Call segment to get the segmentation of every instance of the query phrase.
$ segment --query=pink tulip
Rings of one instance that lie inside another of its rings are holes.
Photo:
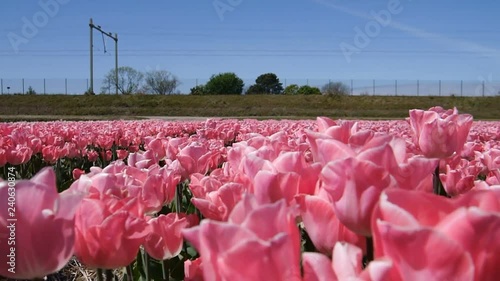
[[[288,203],[293,203],[294,198],[299,192],[298,186],[300,178],[297,173],[281,173],[266,171],[261,171],[256,174],[254,181],[254,193],[256,197],[260,203],[271,203],[279,201],[283,199]]]
[[[163,140],[159,138],[157,138],[150,140],[145,146],[146,150],[151,150],[154,152],[156,160],[157,159],[163,159],[166,155],[166,150],[164,146],[164,142]]]
[[[383,260],[372,261],[365,270],[362,270],[362,253],[361,249],[347,243],[336,243],[333,252],[331,261],[328,257],[318,253],[303,253],[302,257],[303,261],[304,275],[303,281],[335,281],[350,280],[377,281],[394,280],[389,278],[391,275],[392,265],[391,261]]]
[[[496,185],[500,185],[500,169],[496,169],[498,170],[491,171],[488,175],[486,179],[486,182],[491,186]]]
[[[425,156],[429,158],[446,158],[451,156],[455,153],[460,153],[467,139],[473,120],[472,116],[468,114],[459,114],[456,108],[446,111],[440,107],[433,107],[427,111],[419,110],[410,110],[410,124],[412,128],[414,136],[414,142],[420,149]]]
[[[122,149],[118,149],[116,152],[117,154],[117,158],[121,160],[122,160],[126,159],[129,153],[127,150]]]
[[[332,253],[334,247],[337,242],[348,242],[357,246],[363,249],[365,248],[365,238],[358,235],[351,231],[339,221],[335,213],[333,205],[329,202],[316,196],[304,195],[298,195],[296,199],[300,207],[300,214],[306,230],[316,249],[320,252],[329,255]]]
[[[96,151],[92,150],[91,150],[87,152],[87,156],[89,161],[91,162],[95,162],[99,159],[99,155]]]
[[[172,258],[176,256],[181,252],[183,244],[183,238],[181,230],[190,226],[190,223],[184,215],[180,215],[173,213],[169,213],[169,214],[150,219],[148,222],[150,226],[150,233],[146,238],[144,244],[145,249],[148,254],[155,259],[160,261]]]
[[[257,151],[254,147],[250,146],[245,142],[241,142],[233,144],[233,146],[228,149],[227,154],[227,159],[228,165],[233,172],[243,171],[243,166],[245,165],[246,161],[245,162],[247,155],[248,157],[250,153]]]
[[[352,147],[340,141],[333,139],[320,139],[315,140],[315,144],[310,146],[316,150],[315,152],[313,149],[313,156],[315,161],[325,165],[329,162],[349,157],[355,156],[356,154]]]
[[[75,250],[75,254],[82,263],[89,267],[94,268],[112,269],[126,266],[133,262],[137,255],[140,246],[150,231],[147,223],[142,216],[143,212],[142,208],[139,204],[139,200],[135,198],[129,198],[121,199],[111,195],[97,193],[91,195],[83,200],[76,214],[76,224],[75,229],[76,233]]]
[[[167,172],[169,176],[168,178],[159,173],[148,176],[143,183],[138,183],[136,187],[128,186],[129,196],[137,196],[144,207],[144,213],[150,214],[159,212],[163,207],[165,205],[169,204],[173,199],[175,195],[175,190],[181,176],[176,174]]]
[[[235,208],[227,223],[203,220],[199,226],[183,230],[184,237],[198,250],[203,261],[203,270],[204,280],[287,280],[296,281],[301,280],[300,267],[300,236],[293,217],[288,210],[284,201],[259,206],[256,200],[247,195]]]
[[[332,261],[326,256],[322,254],[318,253],[307,252],[302,255],[303,270],[304,274],[303,281],[339,281],[333,269],[332,265]]]
[[[475,176],[469,175],[464,174],[463,170],[452,170],[450,166],[447,164],[446,174],[440,174],[440,179],[442,182],[445,190],[447,194],[451,196],[455,196],[466,193],[474,187]]]
[[[483,153],[481,153],[477,151],[476,154],[479,154],[479,157],[481,161],[488,170],[492,171],[498,169],[500,169],[500,149],[497,149],[493,148]]]
[[[7,162],[7,155],[6,157],[7,153],[6,150],[2,148],[0,148],[0,167],[6,166],[5,165]]]
[[[207,146],[200,143],[193,143],[180,150],[177,155],[177,159],[180,163],[182,167],[185,171],[184,176],[186,178],[193,173],[198,173],[205,174],[211,169],[215,168],[214,164],[216,165],[215,159],[218,157],[217,152],[209,150]]]
[[[231,212],[236,205],[241,199],[246,190],[243,185],[236,183],[228,183],[221,186],[218,190],[214,191],[206,192],[202,197],[196,198],[192,198],[191,201],[196,208],[202,213],[204,217],[214,220],[226,221],[228,218]]]
[[[31,139],[29,147],[32,149],[34,155],[35,154],[39,153],[43,150],[42,149],[43,144],[41,139],[36,137],[32,139]]]
[[[153,165],[158,163],[159,159],[157,158],[152,150],[149,150],[145,152],[139,151],[141,152],[130,153],[128,156],[127,162],[129,166],[134,167],[140,168],[140,169],[144,168],[148,168]]]
[[[13,165],[17,165],[25,163],[27,163],[30,159],[32,155],[32,151],[31,148],[25,146],[17,145],[15,148],[9,151],[8,152],[6,158],[7,156],[7,162],[8,162]]]
[[[52,168],[44,168],[30,180],[22,180],[17,182],[14,189],[9,189],[8,181],[0,182],[0,232],[0,275],[11,278],[24,279],[42,278],[63,268],[73,255],[75,236],[74,228],[75,224],[75,213],[81,199],[81,195],[69,192],[57,193],[55,173]],[[6,257],[15,251],[14,270],[9,263],[13,258]],[[15,201],[9,200],[13,196],[15,197]],[[9,221],[14,218],[18,221]]]
[[[111,150],[107,150],[105,151],[101,151],[100,155],[101,155],[102,158],[106,161],[111,161],[113,155],[112,154]]]
[[[332,199],[334,208],[339,220],[351,230],[358,234],[365,236],[371,236],[371,229],[370,222],[372,211],[375,206],[382,191],[390,187],[395,186],[388,171],[370,161],[353,158],[349,158],[344,160],[331,162],[323,169],[322,174],[324,185],[324,189],[328,192]]]
[[[365,236],[371,236],[371,215],[382,191],[389,188],[402,188],[412,190],[428,190],[431,186],[430,175],[436,161],[417,157],[407,158],[405,142],[401,139],[385,135],[379,135],[372,138],[361,147],[353,148],[335,140],[317,140],[319,150],[328,150],[337,156],[325,165],[321,173],[322,187],[329,195],[335,209],[338,219],[351,230],[358,234]]]
[[[327,130],[327,129],[336,125],[338,124],[333,120],[327,117],[318,117],[317,116],[316,121],[318,128],[318,132],[323,132]]]
[[[496,254],[500,249],[500,242],[496,238],[500,233],[500,190],[470,192],[458,198],[453,200],[426,193],[397,190],[386,190],[373,216],[375,250],[376,256],[390,258],[393,262],[398,276],[397,280],[495,280],[500,272],[498,265],[500,258]]]
[[[75,168],[74,170],[73,168],[72,175],[74,180],[78,180],[81,176],[85,174],[85,171],[77,168]]]
[[[279,173],[296,173],[299,177],[297,184],[298,185],[297,190],[297,194],[307,194],[311,195],[315,193],[316,187],[322,167],[320,163],[307,163],[302,153],[298,152],[286,152],[281,154],[273,161],[273,165]]]
[[[106,194],[112,194],[118,197],[122,198],[126,197],[128,191],[124,187],[124,186],[118,183],[118,179],[115,174],[107,173],[100,171],[94,174],[81,175],[79,179],[72,184],[69,189],[76,192],[80,192],[86,195],[89,193]]]
[[[201,258],[198,258],[194,260],[186,260],[184,263],[184,270],[185,276],[184,281],[204,281],[203,274],[203,267],[202,269],[203,264]]]
[[[341,157],[348,153],[345,147],[350,147],[354,149],[361,147],[368,142],[374,137],[374,132],[367,130],[359,130],[358,123],[350,121],[345,121],[337,125],[332,126],[323,131],[320,128],[319,133],[307,131],[307,136],[310,144],[313,157],[316,162],[324,163],[331,161],[336,160],[336,157]],[[319,128],[323,127],[323,122],[318,121]],[[326,150],[334,154],[325,153]],[[333,140],[336,142],[330,143],[329,141]]]
[[[204,198],[207,193],[215,191],[219,189],[223,184],[219,178],[213,175],[213,173],[209,176],[205,176],[199,173],[195,173],[190,176],[190,181],[189,188],[195,198]]]
[[[131,153],[134,153],[139,151],[140,150],[138,145],[131,145],[128,147],[128,151]]]
[[[411,190],[417,190],[427,192],[433,192],[433,173],[437,165],[439,160],[426,158],[420,155],[418,156],[413,156],[409,158],[403,163],[399,163],[399,169],[392,170],[392,174],[397,182],[399,187],[404,189]]]
[[[241,163],[240,168],[238,171],[252,181],[260,171],[267,171],[276,172],[275,168],[271,161],[260,156],[264,156],[258,154],[267,149],[260,149],[246,155],[242,160],[242,165]]]

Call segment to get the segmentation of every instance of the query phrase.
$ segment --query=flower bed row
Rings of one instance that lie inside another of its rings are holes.
[[[309,121],[208,120],[204,122],[167,123],[158,121],[16,123],[0,125],[0,159],[4,158],[4,181],[0,183],[0,206],[9,206],[11,176],[35,177],[17,182],[15,188],[16,227],[15,246],[15,273],[9,271],[7,255],[0,256],[0,275],[12,278],[41,278],[62,268],[74,255],[85,266],[107,272],[102,278],[111,278],[110,269],[123,268],[128,280],[302,280],[494,280],[499,273],[500,227],[500,122],[472,122],[472,116],[436,107],[427,111],[412,110],[408,121],[336,121],[326,118]],[[9,209],[5,207],[0,210],[0,251],[9,253]]]

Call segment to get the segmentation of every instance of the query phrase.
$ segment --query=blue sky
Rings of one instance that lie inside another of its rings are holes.
[[[37,1],[2,0],[0,10],[0,78],[59,78],[86,79],[89,75],[89,17],[106,31],[119,34],[120,66],[128,65],[142,71],[154,69],[166,69],[182,79],[198,78],[203,81],[215,73],[231,71],[246,79],[254,79],[260,74],[273,71],[282,79],[383,79],[476,80],[482,77],[500,81],[500,24],[499,18],[500,2],[491,0],[478,1],[384,0],[359,1],[343,0],[208,0],[204,1],[186,0],[141,1],[123,0],[45,0]],[[95,78],[102,78],[114,65],[114,46],[112,40],[106,39],[107,53],[104,53],[103,39],[96,31],[94,35],[95,67]],[[382,11],[383,15],[390,15],[390,20],[375,20],[371,15]],[[38,26],[33,34],[26,33],[26,22]],[[54,13],[44,12],[43,3],[48,3]],[[353,54],[345,56],[346,45]],[[369,39],[360,43],[355,37]]]

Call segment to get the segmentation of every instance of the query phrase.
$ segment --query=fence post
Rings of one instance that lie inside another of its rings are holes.
[[[417,96],[419,96],[419,80],[417,80]]]
[[[350,80],[351,86],[351,95],[353,95],[353,79]]]
[[[463,96],[463,80],[461,80],[461,88],[460,92],[461,90],[460,95]]]
[[[441,96],[441,80],[439,80],[439,96]]]
[[[1,93],[3,96],[3,79],[4,78],[0,79],[0,83]]]
[[[25,80],[23,77],[22,82],[22,94],[25,94],[26,93],[25,88]]]
[[[43,79],[44,85],[44,96],[46,93],[46,79],[45,78]]]
[[[68,87],[67,78],[65,78],[65,95],[68,95]]]
[[[375,78],[373,81],[373,95],[375,95]]]

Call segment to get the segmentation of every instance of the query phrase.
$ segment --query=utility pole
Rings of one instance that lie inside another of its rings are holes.
[[[89,25],[90,27],[90,83],[89,94],[93,95],[94,94],[93,75],[93,21],[91,17]]]
[[[115,33],[115,69],[115,94],[118,95],[118,35],[119,34]]]
[[[93,70],[93,29],[97,30],[103,34],[109,37],[115,41],[115,86],[116,94],[118,94],[118,34],[113,35],[112,33],[109,33],[102,30],[100,26],[93,25],[93,21],[91,17],[89,25],[90,29],[90,93],[94,95]]]

